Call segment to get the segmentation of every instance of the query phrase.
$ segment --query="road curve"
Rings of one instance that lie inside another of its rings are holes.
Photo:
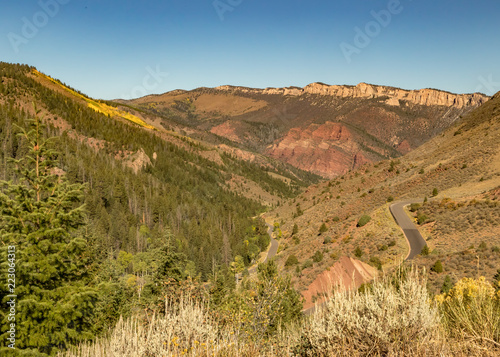
[[[410,250],[405,260],[409,260],[420,254],[426,243],[419,231],[410,217],[409,218],[404,209],[404,207],[413,203],[419,203],[423,200],[408,200],[394,203],[389,207],[390,211],[396,222],[401,228],[409,244]]]

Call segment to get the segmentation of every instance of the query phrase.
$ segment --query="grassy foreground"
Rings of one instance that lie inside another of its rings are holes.
[[[474,279],[466,278],[461,280],[447,292],[432,298],[428,294],[425,272],[401,269],[395,276],[382,278],[359,291],[349,292],[339,290],[332,292],[328,301],[300,324],[291,326],[263,339],[255,340],[248,333],[248,326],[237,322],[221,324],[211,312],[207,303],[194,301],[188,298],[175,305],[167,302],[165,314],[155,316],[145,323],[134,317],[125,321],[121,319],[109,336],[60,355],[65,357],[138,356],[498,356],[500,352],[500,286],[489,283],[484,278]]]

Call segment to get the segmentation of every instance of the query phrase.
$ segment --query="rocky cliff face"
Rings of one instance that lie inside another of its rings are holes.
[[[348,98],[364,98],[389,97],[385,104],[396,106],[400,106],[402,100],[413,104],[429,106],[434,105],[453,107],[460,109],[468,107],[475,107],[480,105],[487,101],[488,97],[480,93],[466,94],[455,94],[434,89],[406,90],[392,87],[367,84],[361,83],[355,86],[335,85],[328,85],[320,83],[312,83],[303,88],[294,87],[284,88],[275,88],[257,89],[241,87],[225,86],[215,88],[222,91],[239,91],[244,93],[286,95],[297,96],[308,94],[313,94]]]

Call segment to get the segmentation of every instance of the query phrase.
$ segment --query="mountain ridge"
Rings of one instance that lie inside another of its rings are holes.
[[[288,87],[276,88],[270,87],[263,89],[226,85],[215,87],[215,89],[223,91],[240,91],[244,93],[252,93],[275,94],[297,96],[308,94],[316,94],[330,96],[362,98],[373,98],[387,96],[397,100],[405,100],[413,104],[426,105],[455,105],[459,108],[483,104],[489,97],[481,93],[471,93],[457,94],[442,90],[427,88],[415,90],[408,90],[390,86],[369,84],[364,82],[359,83],[355,86],[347,85],[330,85],[319,82],[314,82],[302,88],[293,86]],[[393,105],[399,105],[401,104],[388,100],[386,104]]]
[[[393,87],[372,85],[361,83],[356,86],[331,86],[321,83],[313,83],[302,88],[296,87],[260,89],[234,86],[204,87],[189,91],[176,90],[171,92],[139,98],[128,103],[166,118],[176,118],[177,122],[190,128],[213,134],[215,138],[223,138],[241,147],[287,163],[326,178],[333,178],[359,166],[363,163],[401,156],[411,151],[455,123],[459,118],[489,99],[481,93],[467,94],[455,94],[434,89],[406,90]]]

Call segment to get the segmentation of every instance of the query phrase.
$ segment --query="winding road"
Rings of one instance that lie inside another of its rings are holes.
[[[411,218],[406,213],[404,210],[405,207],[413,203],[419,203],[423,200],[415,200],[400,201],[392,204],[389,208],[392,215],[396,222],[403,231],[409,245],[410,249],[408,254],[405,260],[411,260],[417,255],[421,253],[422,249],[426,246],[426,242]],[[266,222],[268,228],[267,232],[271,239],[270,246],[265,259],[264,259],[263,263],[267,263],[269,261],[277,254],[279,243],[272,235],[274,227]],[[248,270],[249,274],[253,274],[257,271],[258,263]],[[238,279],[240,274],[237,274]]]
[[[410,217],[409,218],[403,208],[413,203],[419,203],[423,200],[409,200],[407,201],[403,201],[397,202],[393,204],[389,207],[390,211],[396,222],[401,228],[408,242],[410,249],[408,254],[405,260],[409,260],[420,254],[426,243],[419,231]]]

